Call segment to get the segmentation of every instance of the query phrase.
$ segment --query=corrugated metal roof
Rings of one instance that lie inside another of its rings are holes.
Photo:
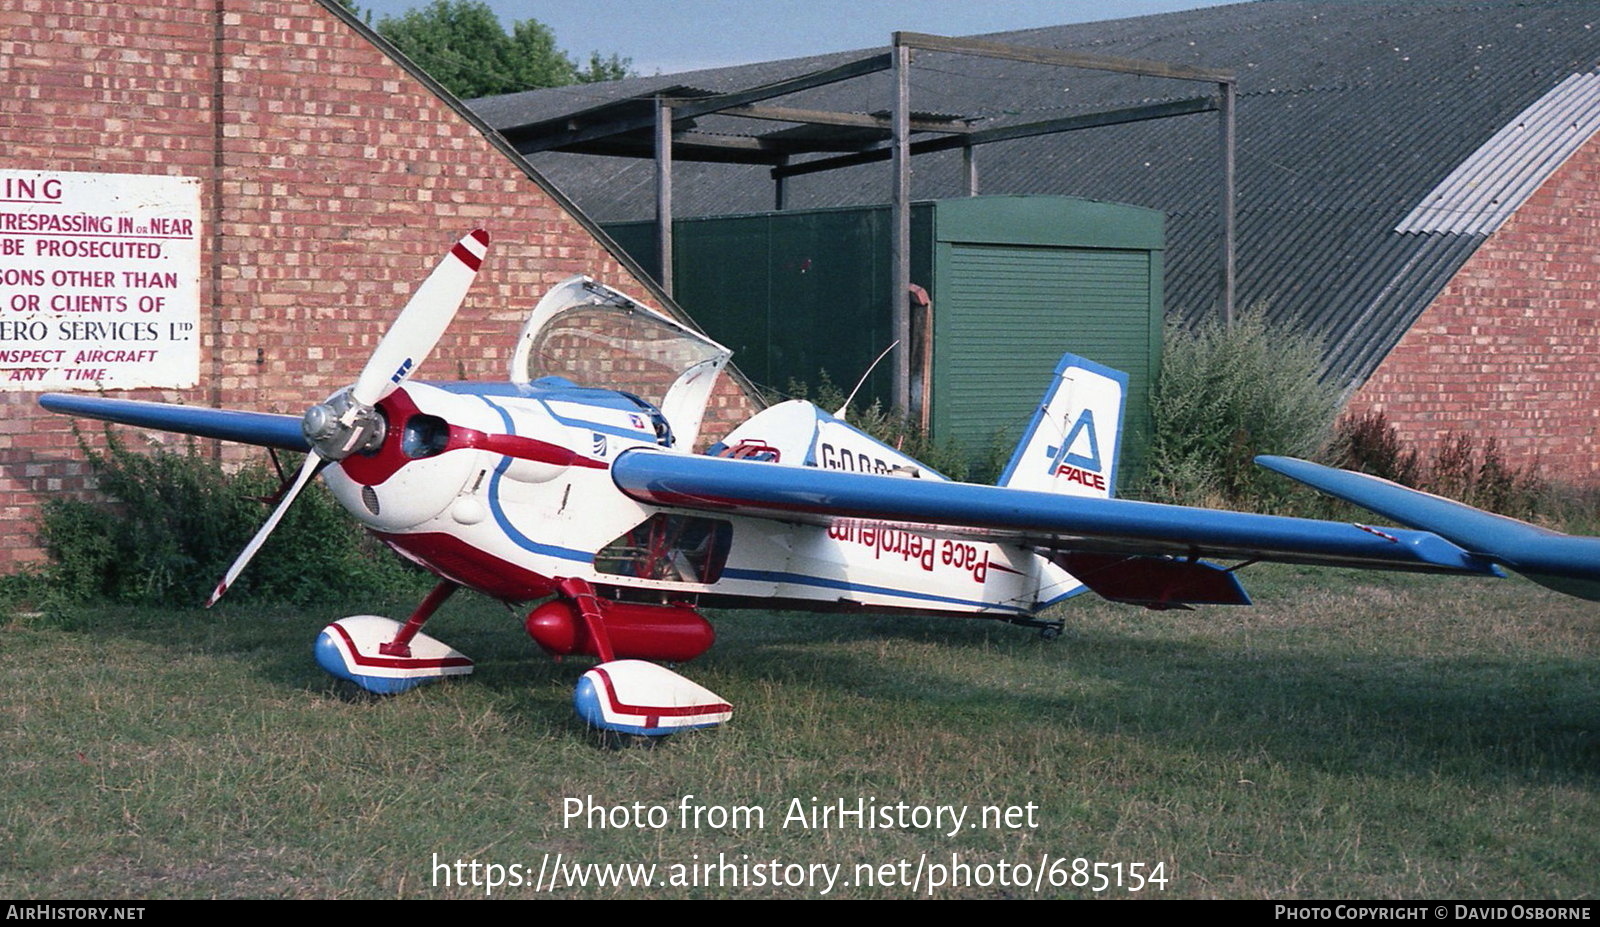
[[[1438,185],[1397,225],[1397,232],[1450,232],[1486,235],[1497,229],[1555,169],[1600,129],[1600,74],[1572,74],[1499,130]]]
[[[1473,225],[1397,233],[1409,213],[1500,131],[1574,74],[1591,75],[1600,63],[1600,0],[1363,0],[1265,0],[1184,12],[999,34],[985,38],[1021,44],[1231,69],[1238,73],[1238,303],[1265,303],[1272,316],[1298,318],[1327,339],[1330,375],[1340,382],[1362,382],[1484,237]],[[1147,206],[1169,214],[1166,292],[1169,315],[1191,321],[1214,310],[1219,282],[1217,119],[1200,115],[987,145],[976,154],[982,192],[1061,194]],[[912,76],[913,107],[987,116],[981,127],[1192,94],[1196,85],[1127,75],[1058,69],[1015,62],[918,53]],[[647,218],[653,209],[651,169],[647,162],[542,153],[532,162],[598,220]],[[679,163],[675,167],[675,206],[683,216],[759,211],[770,207],[773,186],[765,167]],[[677,82],[722,91],[758,85],[856,58],[852,53],[586,86],[580,92],[620,97]],[[786,200],[796,208],[883,203],[890,188],[886,166],[869,165],[789,179]],[[871,112],[888,104],[889,75],[876,74],[781,100],[784,105]],[[575,107],[565,88],[474,102],[490,124],[510,125]],[[960,196],[964,177],[958,152],[916,157],[911,191],[918,200]],[[1539,161],[1539,146],[1532,153],[1485,155],[1489,167]],[[1592,87],[1577,93],[1578,110],[1591,117],[1598,97]]]

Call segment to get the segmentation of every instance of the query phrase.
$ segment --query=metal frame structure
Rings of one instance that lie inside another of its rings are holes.
[[[885,160],[892,166],[893,334],[901,344],[910,344],[910,160],[913,155],[961,149],[966,196],[977,195],[979,180],[975,150],[980,145],[1028,137],[1207,112],[1218,112],[1222,182],[1220,307],[1224,322],[1231,322],[1234,307],[1235,207],[1234,123],[1236,78],[1232,71],[909,32],[895,32],[889,50],[761,86],[720,93],[675,86],[552,119],[503,129],[502,134],[521,154],[556,151],[652,158],[655,164],[656,215],[661,287],[672,294],[672,168],[676,159],[770,165],[776,210],[787,207],[786,178]],[[1049,120],[977,129],[969,118],[912,111],[910,81],[914,50],[1004,59],[1039,65],[1105,71],[1215,84],[1216,94],[1112,109]],[[893,73],[894,98],[887,114],[848,113],[768,105],[766,101],[887,70]],[[782,123],[790,127],[750,137],[697,131],[696,119],[712,115]],[[895,352],[893,396],[897,410],[910,412],[910,351]]]

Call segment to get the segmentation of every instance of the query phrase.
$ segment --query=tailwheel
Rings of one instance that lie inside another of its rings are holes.
[[[1065,618],[1049,619],[1014,617],[1005,619],[1008,623],[1018,626],[1037,629],[1042,640],[1047,641],[1054,641],[1060,637],[1065,627]]]

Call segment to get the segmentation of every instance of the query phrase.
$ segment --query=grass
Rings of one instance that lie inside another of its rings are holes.
[[[938,897],[1033,897],[1034,890],[996,884],[989,866],[1063,859],[1055,874],[1069,877],[1073,859],[1164,867],[1165,891],[1108,889],[1101,896],[1187,898],[1594,898],[1600,883],[1600,651],[1593,605],[1552,595],[1521,581],[1468,581],[1256,566],[1245,573],[1258,607],[1160,613],[1079,600],[1067,605],[1068,631],[1055,643],[997,623],[952,620],[744,613],[716,616],[720,643],[685,672],[735,704],[735,721],[721,730],[679,735],[652,749],[609,747],[583,728],[570,711],[571,686],[588,662],[543,659],[501,607],[464,599],[449,604],[429,630],[478,659],[477,675],[391,699],[370,698],[316,670],[308,648],[327,616],[254,606],[212,613],[103,607],[54,619],[11,614],[0,648],[0,775],[0,895],[11,897],[483,897],[484,888],[443,884],[433,862],[521,865],[529,882],[542,863],[654,863],[663,882],[675,863],[840,864],[848,881],[856,865],[963,861],[992,883],[941,888]],[[1034,826],[962,829],[784,827],[786,810],[864,800],[965,807],[1036,805]],[[555,897],[813,897],[816,888],[696,886],[562,888]],[[585,826],[562,817],[569,797],[605,806],[660,805],[672,814],[666,828]],[[765,826],[678,827],[683,796],[704,807],[761,807]],[[835,885],[831,897],[926,897],[922,887]],[[1092,890],[1046,883],[1039,896],[1093,897]],[[494,897],[534,897],[526,887],[501,887]]]

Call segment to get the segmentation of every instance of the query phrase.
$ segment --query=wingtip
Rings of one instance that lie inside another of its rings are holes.
[[[1258,455],[1253,458],[1255,464],[1264,468],[1278,472],[1282,472],[1287,468],[1292,467],[1296,464],[1307,463],[1296,458],[1278,455]]]

